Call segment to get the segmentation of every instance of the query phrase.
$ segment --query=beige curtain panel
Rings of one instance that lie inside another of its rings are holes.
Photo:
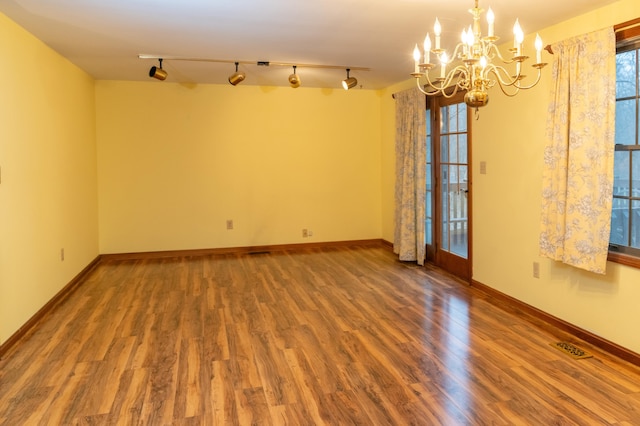
[[[396,170],[394,251],[402,261],[415,261],[422,266],[426,257],[425,238],[426,149],[426,104],[425,95],[415,88],[395,94],[396,104]]]
[[[609,242],[612,201],[614,149],[616,79],[616,43],[613,29],[607,29],[575,37],[553,45],[554,59],[552,74],[554,84],[552,88],[547,123],[547,138],[544,156],[540,255],[595,273],[605,274]]]

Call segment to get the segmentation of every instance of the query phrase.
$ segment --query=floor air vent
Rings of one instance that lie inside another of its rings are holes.
[[[593,355],[574,345],[570,343],[564,342],[558,342],[556,343],[551,343],[551,347],[552,346],[569,356],[575,359],[580,359],[589,358],[593,356]]]

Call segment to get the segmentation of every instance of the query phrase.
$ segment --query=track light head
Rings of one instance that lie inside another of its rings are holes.
[[[245,73],[243,72],[239,72],[238,69],[239,62],[235,62],[235,73],[231,75],[228,79],[229,83],[233,85],[234,86],[242,82],[246,77]]]
[[[349,90],[357,85],[357,79],[349,76],[350,69],[348,68],[346,69],[347,73],[347,77],[346,79],[342,81],[342,85],[345,90]]]
[[[166,79],[168,75],[166,71],[162,69],[162,63],[163,59],[159,57],[159,67],[153,66],[151,68],[149,72],[149,77],[152,77],[162,81]]]
[[[296,88],[300,86],[301,82],[300,77],[296,74],[296,70],[297,66],[293,65],[293,74],[289,75],[288,80],[292,88]]]

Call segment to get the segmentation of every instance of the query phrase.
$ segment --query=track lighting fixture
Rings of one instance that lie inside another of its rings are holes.
[[[159,80],[164,80],[167,78],[168,74],[165,70],[162,69],[162,63],[163,59],[159,57],[159,67],[153,66],[151,68],[149,72],[149,77],[151,77],[155,78]]]
[[[260,60],[256,61],[219,59],[214,58],[161,55],[139,54],[137,58],[144,59],[151,59],[159,61],[159,66],[152,66],[149,72],[149,76],[161,80],[165,80],[169,74],[162,68],[163,58],[173,61],[220,63],[235,64],[235,72],[228,77],[229,83],[234,86],[243,82],[246,78],[245,72],[239,72],[239,65],[255,65],[259,67],[293,67],[293,73],[289,75],[288,82],[293,89],[301,86],[301,79],[297,72],[298,67],[304,68],[346,70],[347,72],[347,78],[341,82],[346,91],[356,86],[358,82],[354,77],[349,76],[350,70],[359,71],[370,71],[370,69],[365,67],[353,67],[347,68],[343,65],[332,65],[301,63],[281,62]]]
[[[233,85],[234,86],[240,83],[244,80],[246,76],[244,72],[239,72],[238,70],[239,62],[235,62],[235,73],[231,75],[228,79],[229,83]]]
[[[347,77],[346,79],[342,81],[342,85],[345,90],[349,90],[357,85],[357,79],[349,76],[350,70],[349,68],[346,69],[347,73]]]
[[[296,70],[297,66],[295,64],[293,67],[293,74],[289,75],[288,80],[292,88],[296,88],[300,86],[301,82],[300,77],[296,74]]]

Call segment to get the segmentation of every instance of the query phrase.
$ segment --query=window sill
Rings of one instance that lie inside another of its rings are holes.
[[[633,256],[627,255],[620,253],[609,252],[607,260],[611,262],[617,263],[632,267],[639,268],[640,270],[640,258]]]

